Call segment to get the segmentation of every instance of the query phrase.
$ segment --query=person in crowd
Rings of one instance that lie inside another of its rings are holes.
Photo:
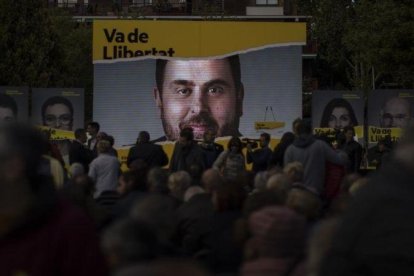
[[[283,168],[284,166],[284,155],[286,150],[289,145],[293,143],[295,136],[292,132],[285,132],[281,138],[280,142],[275,147],[270,159],[269,163],[269,167],[277,166],[278,167]]]
[[[285,165],[283,169],[283,173],[289,178],[292,184],[292,186],[298,185],[302,185],[303,181],[304,173],[304,168],[302,164],[302,163],[295,161],[297,162],[293,162],[286,164]]]
[[[64,169],[65,167],[65,162],[61,153],[58,146],[53,142],[51,140],[51,135],[50,131],[42,131],[43,134],[47,142],[48,147],[47,148],[47,155],[48,155],[58,160],[62,166]]]
[[[131,147],[128,153],[127,162],[128,167],[130,167],[131,163],[138,159],[143,160],[147,164],[150,169],[156,166],[162,167],[168,165],[168,158],[164,151],[162,147],[151,142],[150,141],[150,134],[146,131],[141,131],[138,136],[137,141],[135,146]]]
[[[178,142],[176,142],[174,150],[171,158],[170,167],[170,172],[175,172],[183,170],[190,173],[195,169],[191,167],[198,167],[198,171],[203,171],[206,166],[205,156],[202,150],[194,140],[194,134],[192,128],[185,128],[180,131],[180,137]]]
[[[140,264],[128,267],[119,271],[115,276],[133,276],[140,275],[163,276],[170,276],[172,273],[176,275],[187,276],[212,276],[204,268],[190,260],[186,260],[182,258],[171,258],[165,259],[156,260],[148,264]]]
[[[242,143],[239,137],[232,137],[229,141],[227,146],[227,150],[223,151],[214,163],[213,168],[221,172],[224,178],[229,179],[236,179],[241,175],[245,173],[246,169],[245,168],[245,158],[242,152]]]
[[[174,245],[172,241],[175,229],[175,212],[179,205],[175,199],[167,195],[159,194],[152,194],[147,196],[142,200],[138,201],[133,207],[130,214],[131,218],[142,221],[154,229],[153,230],[157,237],[159,243],[160,255],[167,257],[173,257],[179,255],[179,250]]]
[[[308,276],[319,276],[322,263],[325,257],[329,252],[333,242],[334,233],[338,228],[340,222],[340,218],[336,217],[332,217],[322,221],[314,227],[309,239],[308,250],[308,254],[306,262],[306,271]]]
[[[252,147],[250,143],[247,143],[247,162],[248,164],[253,163],[252,170],[255,173],[267,170],[272,155],[272,151],[269,147],[269,145],[271,138],[270,134],[266,133],[262,133],[260,136],[260,148],[253,151]]]
[[[107,135],[104,139],[108,141],[110,143],[111,147],[109,151],[109,155],[110,153],[111,155],[116,157],[117,159],[118,157],[118,153],[116,149],[114,147],[115,142],[115,138],[111,135]]]
[[[146,264],[154,260],[159,256],[158,245],[158,240],[153,228],[146,224],[145,222],[129,218],[125,218],[116,222],[108,228],[104,232],[101,244],[105,255],[112,272],[116,273],[126,267],[139,264]]]
[[[209,224],[211,222],[211,218],[213,214],[213,206],[211,198],[211,194],[207,193],[199,186],[190,186],[187,190],[184,196],[184,203],[180,206],[178,208],[176,212],[176,222],[174,240],[178,247],[182,250],[185,255],[193,257],[201,261],[204,261],[206,250],[206,239],[210,232],[209,232],[211,228]]]
[[[116,191],[119,176],[120,172],[120,164],[117,158],[109,154],[110,144],[107,140],[102,140],[98,142],[97,148],[98,152],[98,157],[91,162],[90,167],[88,174],[96,183],[96,190],[94,194],[94,198],[98,198],[104,191]]]
[[[323,111],[320,126],[322,128],[333,128],[338,130],[342,130],[345,126],[357,126],[358,122],[354,111],[350,103],[346,100],[342,98],[334,98],[326,105]]]
[[[414,210],[412,199],[414,195],[414,188],[412,184],[414,164],[414,129],[408,129],[395,149],[389,161],[370,179],[368,184],[357,192],[343,216],[340,224],[332,239],[332,245],[325,257],[321,267],[321,276],[334,275],[410,275],[414,273],[414,238],[412,234],[414,227],[414,221],[412,217]]]
[[[0,269],[2,275],[40,275],[44,276],[61,275],[107,275],[107,270],[105,262],[100,250],[96,230],[91,220],[79,209],[57,195],[51,178],[37,173],[43,151],[45,147],[43,138],[39,131],[30,127],[16,124],[8,124],[0,127],[0,154],[1,158],[0,171]]]
[[[170,188],[169,190],[168,183],[169,175],[167,170],[159,167],[153,167],[149,172],[147,178],[147,183],[148,191],[151,193],[161,194],[168,195],[170,192]]]
[[[242,83],[239,56],[235,55],[226,58],[202,60],[176,60],[156,59],[156,87],[154,91],[155,101],[160,113],[165,135],[156,141],[179,140],[182,129],[190,127],[194,129],[195,139],[202,139],[206,130],[212,130],[218,137],[229,136],[241,136],[239,129],[239,121],[243,111],[244,88]],[[203,72],[203,74],[196,73]]]
[[[102,230],[106,226],[109,224],[111,218],[109,210],[98,203],[94,200],[93,196],[95,189],[95,183],[91,178],[84,174],[75,177],[71,179],[69,183],[64,189],[63,193],[66,198],[72,203],[76,206],[82,209],[93,221],[98,231]]]
[[[251,235],[245,246],[244,252],[245,258],[240,275],[244,276],[257,275],[305,275],[304,255],[305,251],[306,222],[304,218],[288,208],[280,206],[269,206],[255,212],[249,217],[248,224]]]
[[[192,179],[190,175],[190,174],[185,171],[178,171],[171,174],[168,179],[168,187],[170,191],[170,194],[181,202],[183,202],[184,198],[184,195],[186,191],[191,185]]]
[[[359,171],[361,163],[362,157],[362,147],[358,142],[354,140],[355,132],[354,128],[350,126],[343,128],[343,132],[345,137],[345,141],[338,147],[347,154],[349,162],[347,168],[347,172],[352,173],[356,173]]]
[[[386,128],[404,128],[408,127],[412,117],[411,110],[411,104],[407,99],[398,97],[392,97],[387,100],[383,105],[381,109],[380,116],[380,126]]]
[[[282,202],[286,201],[288,197],[288,195],[293,186],[292,184],[293,184],[292,180],[287,175],[283,173],[279,173],[274,175],[269,178],[266,184],[266,189],[276,193],[280,198]]]
[[[328,145],[324,141],[316,140],[313,136],[311,127],[309,123],[304,121],[301,121],[298,126],[298,136],[293,143],[293,144],[288,147],[285,153],[284,163],[287,164],[296,161],[300,162],[304,167],[304,174],[303,185],[315,191],[322,196],[324,190],[325,176],[325,167],[327,161],[340,165],[345,165],[347,162],[347,158],[345,154],[340,152],[336,152]]]
[[[207,246],[210,250],[208,257],[210,269],[216,274],[223,273],[236,273],[238,270],[242,260],[241,246],[235,242],[235,223],[242,215],[242,206],[247,194],[240,183],[233,181],[228,181],[223,185],[221,185],[213,192],[212,197],[214,212],[210,225],[211,228],[210,233],[207,238]]]
[[[286,206],[294,210],[299,214],[303,215],[310,223],[314,223],[317,219],[321,217],[322,213],[322,202],[318,194],[315,193],[308,189],[304,186],[296,186],[289,190],[286,201]]]
[[[97,145],[97,135],[99,132],[100,128],[100,124],[97,122],[91,122],[87,124],[87,126],[86,130],[90,137],[89,138],[87,141],[87,145],[90,150],[92,150],[96,155],[97,151],[96,147]]]
[[[92,151],[87,148],[84,144],[85,144],[87,140],[86,131],[83,129],[76,129],[75,132],[75,140],[73,140],[70,146],[69,151],[69,164],[71,165],[74,163],[79,163],[83,165],[85,173],[86,171],[87,173],[89,169],[89,165],[92,161],[94,157]]]
[[[148,166],[143,166],[139,169],[130,170],[122,173],[119,178],[119,184],[117,188],[117,191],[120,196],[113,209],[114,219],[119,219],[128,216],[133,206],[138,202],[144,199],[148,194],[147,184]]]
[[[17,121],[18,108],[17,105],[16,101],[10,96],[8,94],[0,93],[0,123],[9,122],[13,122]]]
[[[201,147],[206,157],[206,169],[208,169],[212,167],[214,162],[217,158],[224,150],[223,146],[219,144],[214,142],[215,138],[215,133],[211,130],[209,129],[205,131],[203,136],[203,140],[200,144]]]
[[[41,114],[43,125],[52,128],[66,130],[71,131],[73,127],[74,110],[72,102],[66,98],[61,96],[53,96],[55,97],[48,98],[43,104],[41,108]]]
[[[385,139],[380,139],[374,147],[368,149],[367,157],[369,165],[375,167],[376,169],[380,169],[382,167],[384,163],[386,163],[390,156],[392,148],[391,147],[390,143],[387,142],[387,138],[383,138]]]

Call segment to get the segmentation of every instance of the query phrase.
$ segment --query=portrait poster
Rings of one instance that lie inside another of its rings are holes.
[[[391,150],[393,146],[400,138],[405,128],[412,124],[413,120],[414,96],[414,90],[394,89],[396,90],[375,90],[370,93],[368,100],[368,110],[367,114],[368,130],[368,143],[369,147],[367,157],[368,163],[371,167],[375,167],[381,163],[381,159]]]
[[[304,23],[271,22],[193,21],[96,20],[94,24],[93,58],[94,62],[94,90],[93,119],[101,124],[101,129],[115,137],[116,147],[135,143],[139,131],[145,130],[149,132],[152,140],[159,142],[176,141],[179,130],[186,126],[191,126],[195,131],[196,139],[202,139],[202,133],[208,128],[214,129],[219,137],[228,137],[234,135],[257,139],[262,132],[268,132],[275,138],[280,137],[287,131],[291,131],[292,122],[302,114],[302,47],[306,42],[306,28]]]
[[[318,90],[313,92],[312,99],[312,124],[314,133],[318,135],[324,134],[331,139],[335,139],[338,132],[348,125],[354,127],[356,138],[361,144],[363,142],[364,134],[364,102],[362,92],[358,91],[325,90]]]
[[[32,110],[31,117],[32,123],[40,127],[44,131],[49,133],[51,141],[57,145],[66,164],[69,164],[69,152],[70,140],[74,139],[74,131],[78,128],[84,128],[84,88],[32,88]]]
[[[78,128],[84,128],[84,88],[32,88],[32,122],[37,125],[47,127],[68,131],[72,131],[72,132]],[[51,120],[49,124],[46,119],[48,115],[51,115]],[[69,115],[66,119],[64,115]]]
[[[28,97],[29,91],[28,87],[16,87],[0,86],[0,94],[7,95],[1,97],[0,104],[0,108],[7,109],[2,111],[4,111],[12,114],[13,119],[17,121],[23,122],[27,122],[28,118],[28,112],[29,104]],[[0,112],[0,119],[4,117],[1,116],[2,112]]]

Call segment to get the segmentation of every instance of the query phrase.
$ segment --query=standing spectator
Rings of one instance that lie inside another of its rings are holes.
[[[247,144],[247,162],[248,164],[253,163],[253,165],[252,169],[255,174],[258,172],[267,170],[272,155],[272,151],[269,147],[270,140],[271,138],[269,134],[267,133],[262,133],[260,136],[260,149],[256,149],[254,152],[250,143]]]
[[[190,173],[195,170],[199,171],[203,171],[205,169],[206,165],[204,153],[194,140],[194,136],[192,128],[185,128],[181,130],[179,140],[175,145],[170,165],[170,172],[176,172],[182,170],[186,171]],[[195,169],[196,166],[199,169]]]
[[[143,160],[147,165],[150,169],[156,166],[162,167],[168,164],[168,158],[161,146],[150,142],[150,134],[146,131],[141,131],[138,136],[137,140],[136,145],[132,147],[129,151],[127,159],[127,164],[129,168],[132,162],[139,159]]]
[[[92,151],[87,148],[86,148],[84,144],[86,143],[87,139],[86,133],[84,129],[76,129],[75,132],[75,137],[76,139],[71,143],[69,151],[69,164],[71,165],[74,163],[79,163],[83,165],[85,173],[86,172],[88,171],[90,162],[93,160],[93,155]]]
[[[105,140],[100,140],[97,147],[98,153],[98,157],[93,160],[90,165],[90,169],[88,175],[95,181],[96,185],[96,190],[94,194],[95,198],[99,197],[104,191],[115,191],[117,187],[119,172],[120,174],[120,164],[117,158],[107,153],[111,147],[109,142]]]
[[[87,131],[90,136],[87,143],[89,149],[95,152],[96,154],[97,139],[97,135],[100,129],[100,126],[98,122],[90,122],[87,126]]]
[[[227,179],[236,179],[245,172],[245,160],[244,156],[242,152],[242,144],[241,140],[237,137],[232,137],[228,143],[227,150],[222,152],[213,165],[213,168],[221,172],[223,176]]]
[[[354,140],[355,132],[354,128],[352,126],[348,126],[344,128],[343,132],[345,137],[345,141],[344,142],[340,147],[340,149],[344,151],[348,156],[349,162],[348,167],[347,165],[348,172],[353,173],[357,173],[359,170],[361,164],[362,154],[362,147],[358,142]]]
[[[313,136],[311,127],[309,123],[302,121],[297,126],[298,136],[294,141],[287,149],[285,153],[284,162],[286,164],[296,161],[300,162],[304,167],[304,179],[303,184],[310,189],[315,191],[321,195],[324,190],[326,161],[328,161],[340,165],[345,165],[347,160],[346,155],[335,151],[326,143],[320,140],[316,140]]]
[[[224,149],[223,146],[214,142],[215,136],[216,135],[214,131],[209,129],[210,130],[206,130],[203,136],[203,141],[200,145],[206,157],[206,168],[208,169],[212,167],[214,162]]]
[[[285,133],[284,133],[279,143],[276,147],[275,147],[270,160],[269,165],[271,167],[275,166],[283,168],[284,166],[284,156],[285,152],[289,145],[293,143],[295,136],[292,132],[287,132]]]

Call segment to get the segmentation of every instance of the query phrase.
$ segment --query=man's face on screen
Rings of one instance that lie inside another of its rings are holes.
[[[387,101],[382,111],[381,121],[380,122],[382,127],[391,128],[404,128],[408,126],[410,118],[410,105],[408,101],[404,99],[395,97]]]
[[[221,59],[218,60],[170,61],[166,64],[162,91],[155,90],[155,98],[161,113],[161,117],[165,133],[169,140],[177,140],[181,129],[185,127],[189,127],[193,128],[195,139],[202,139],[205,131],[209,129],[216,133],[218,137],[223,136],[238,135],[239,119],[242,114],[243,87],[237,91],[229,63],[227,59]]]

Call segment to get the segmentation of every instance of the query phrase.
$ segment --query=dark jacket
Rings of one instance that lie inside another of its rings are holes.
[[[205,155],[200,147],[193,141],[191,144],[184,146],[176,142],[170,164],[170,172],[174,172],[182,170],[186,171],[192,174],[192,167],[198,167],[197,170],[205,171],[206,166]]]
[[[253,163],[252,170],[255,173],[267,170],[270,161],[272,156],[272,151],[269,147],[265,146],[267,147],[261,148],[251,152],[247,151],[247,162],[248,164]]]
[[[177,245],[181,247],[186,254],[192,255],[205,248],[206,239],[210,233],[209,223],[213,214],[213,206],[211,198],[209,194],[204,193],[195,195],[187,202],[183,203],[177,210],[175,236],[174,238]]]
[[[358,172],[360,168],[362,157],[362,146],[357,142],[353,140],[349,142],[346,142],[339,148],[343,151],[348,155],[349,162],[347,167],[347,171],[350,172]]]
[[[157,166],[161,167],[168,164],[168,158],[163,149],[162,146],[151,143],[138,143],[137,145],[132,147],[129,151],[127,159],[128,168],[134,160],[140,159],[144,161],[151,168]]]
[[[79,163],[83,165],[86,172],[87,170],[88,172],[90,162],[94,159],[94,155],[92,151],[75,139],[71,144],[70,146],[69,153],[69,164],[71,165],[74,163]]]
[[[224,147],[222,145],[215,143],[204,143],[204,142],[200,144],[200,146],[203,151],[205,155],[206,161],[206,169],[208,169],[212,167],[215,161],[220,154],[224,151]]]

